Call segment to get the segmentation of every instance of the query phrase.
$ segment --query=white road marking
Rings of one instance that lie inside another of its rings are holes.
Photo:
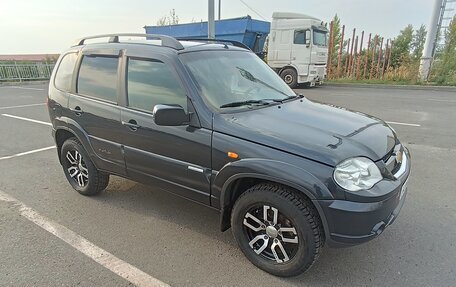
[[[130,264],[120,259],[103,249],[95,245],[83,237],[62,225],[61,225],[42,215],[15,198],[0,190],[0,201],[7,202],[17,207],[20,215],[67,243],[79,251],[99,264],[130,282],[136,286],[169,286],[169,285],[153,277]]]
[[[45,89],[41,88],[34,88],[30,87],[14,86],[7,86],[10,88],[22,89],[29,90],[37,90],[42,91]]]
[[[8,156],[0,157],[0,160],[4,160],[13,158],[18,157],[35,153],[48,150],[55,148],[55,146],[50,146],[48,147],[42,148],[29,151],[16,154]]]
[[[0,107],[0,110],[7,109],[20,108],[24,107],[28,107],[37,106],[46,105],[46,103],[38,103],[36,104],[32,104],[20,105],[12,106]]]
[[[419,127],[422,125],[418,124],[406,123],[398,122],[390,121],[386,121],[386,123],[400,125],[411,126],[415,127]]]
[[[438,99],[434,99],[430,98],[432,99],[428,99],[426,100],[430,101],[445,102],[456,103],[456,100],[446,100]]]
[[[45,122],[41,121],[28,118],[17,116],[12,115],[8,114],[2,114],[2,116],[18,119],[32,122],[46,125],[51,126],[52,126],[52,124],[48,122]]]

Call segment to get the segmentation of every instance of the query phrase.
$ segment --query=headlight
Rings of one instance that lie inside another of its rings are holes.
[[[334,174],[334,179],[338,185],[347,190],[352,191],[357,191],[365,189],[369,189],[373,186],[378,182],[383,179],[380,171],[373,161],[367,158],[363,157],[357,157],[355,158],[351,158],[344,161],[337,165]]]

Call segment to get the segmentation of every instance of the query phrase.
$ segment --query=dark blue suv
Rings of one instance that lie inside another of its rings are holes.
[[[91,37],[80,40],[61,55],[50,81],[48,106],[59,158],[66,176],[73,188],[83,195],[93,195],[105,189],[112,174],[155,186],[220,211],[220,230],[231,228],[242,251],[251,262],[260,268],[277,276],[293,276],[307,270],[316,260],[324,244],[332,246],[346,246],[365,242],[377,236],[395,220],[404,202],[410,170],[410,153],[399,141],[394,131],[383,121],[364,114],[310,101],[301,95],[297,95],[256,55],[239,43],[221,40],[181,40],[161,35],[118,34]],[[99,43],[86,44],[88,38]],[[119,41],[124,36],[131,38],[126,41]]]

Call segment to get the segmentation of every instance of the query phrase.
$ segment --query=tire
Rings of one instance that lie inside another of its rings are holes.
[[[286,84],[291,88],[296,88],[298,83],[297,82],[297,73],[295,69],[291,68],[285,68],[280,74],[281,77]]]
[[[61,150],[61,162],[66,177],[71,186],[82,195],[89,196],[97,194],[106,188],[109,182],[109,174],[99,171],[93,163],[81,143],[75,138],[68,138],[63,144]]]
[[[317,259],[323,246],[323,233],[318,218],[310,204],[284,186],[267,183],[263,183],[253,186],[240,196],[233,207],[231,219],[232,232],[240,248],[247,258],[257,267],[271,274],[282,277],[296,276],[308,270]],[[264,213],[265,209],[267,220],[264,220]],[[253,220],[252,216],[257,218]]]

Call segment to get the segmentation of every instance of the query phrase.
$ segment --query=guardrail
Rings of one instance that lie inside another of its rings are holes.
[[[19,63],[1,64],[0,62],[0,82],[11,81],[17,81],[21,82],[24,81],[41,80],[45,80],[49,79],[55,64],[53,63],[33,63],[27,64]]]

